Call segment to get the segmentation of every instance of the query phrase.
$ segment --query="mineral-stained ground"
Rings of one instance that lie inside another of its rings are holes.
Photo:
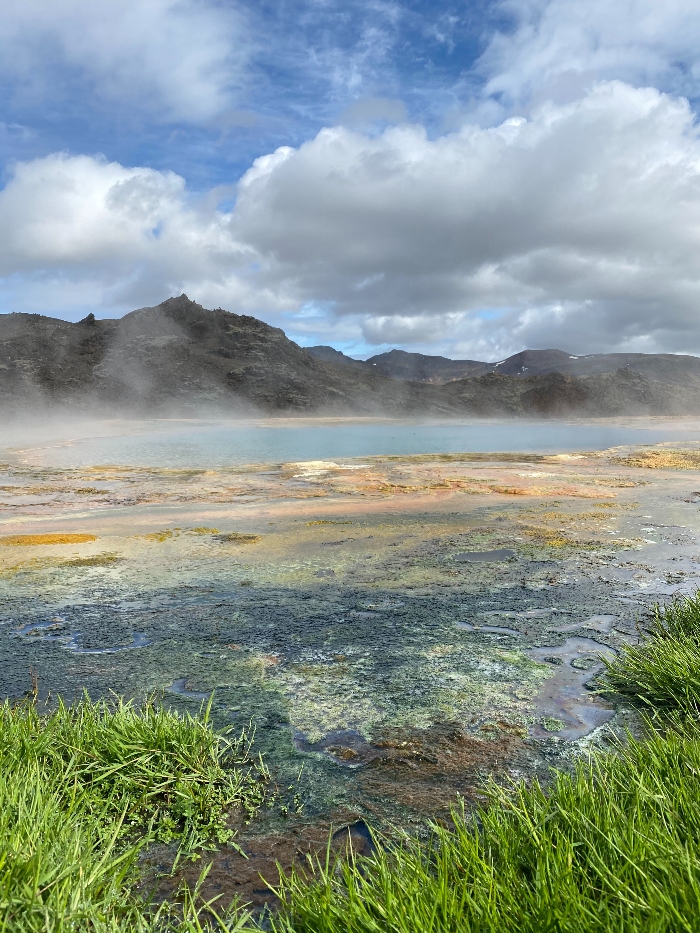
[[[255,728],[255,745],[265,756],[280,793],[272,810],[239,830],[238,843],[250,856],[247,862],[232,848],[217,854],[209,888],[261,900],[267,896],[258,875],[275,876],[274,864],[323,847],[330,831],[348,826],[361,847],[367,845],[366,826],[420,826],[429,818],[446,818],[454,801],[482,799],[485,778],[545,776],[635,720],[625,707],[615,708],[594,692],[602,656],[636,638],[653,602],[700,586],[700,450],[663,445],[583,455],[460,454],[260,465],[211,471],[103,466],[75,469],[46,468],[10,455],[0,469],[0,694],[19,698],[37,679],[41,695],[96,696],[111,691],[138,699],[157,691],[173,706],[194,712],[212,695],[216,724]]]

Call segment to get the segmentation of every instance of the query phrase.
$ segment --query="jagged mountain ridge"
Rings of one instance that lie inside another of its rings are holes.
[[[628,414],[683,414],[700,412],[700,360],[692,357],[630,355],[608,355],[628,363],[615,371],[581,375],[552,371],[551,365],[573,365],[578,360],[562,351],[525,351],[498,365],[465,361],[487,369],[469,377],[438,384],[391,377],[370,362],[337,360],[343,355],[331,350],[325,361],[288,339],[282,331],[249,316],[216,309],[210,312],[184,295],[112,320],[96,320],[92,314],[77,324],[33,314],[0,314],[0,413],[42,402],[59,403],[83,410],[99,407],[124,410],[183,412],[204,408],[234,413],[249,411],[450,416],[488,415],[533,416]],[[603,356],[579,358],[605,367]],[[548,371],[530,374],[537,366]],[[640,369],[631,369],[629,356]]]
[[[522,378],[553,373],[559,373],[572,376],[589,376],[613,373],[621,369],[633,370],[652,380],[672,384],[683,378],[700,387],[700,358],[689,355],[626,353],[575,355],[558,349],[524,350],[496,363],[471,360],[453,360],[440,356],[433,356],[394,349],[371,357],[364,361],[356,360],[330,347],[319,346],[307,348],[314,357],[341,365],[370,368],[386,376],[402,380],[441,384],[460,379],[478,377],[492,373]]]
[[[350,410],[371,413],[381,407],[400,412],[434,404],[440,409],[440,398],[427,387],[400,383],[373,371],[359,372],[349,381],[343,369],[320,362],[286,337],[283,331],[247,315],[238,315],[219,309],[209,311],[183,295],[152,307],[140,309],[115,320],[96,320],[92,314],[77,324],[31,314],[0,315],[0,399],[20,401],[31,399],[59,400],[81,406],[88,402],[154,408],[181,407],[190,403],[246,406],[270,410]]]

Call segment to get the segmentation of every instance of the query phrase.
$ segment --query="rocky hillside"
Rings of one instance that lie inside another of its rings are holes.
[[[394,349],[385,353],[373,356],[366,362],[382,374],[394,378],[440,384],[463,378],[484,375],[490,371],[490,364],[472,360],[453,360],[443,357],[413,353]]]
[[[498,362],[485,362],[470,360],[453,360],[443,357],[412,353],[395,349],[372,357],[365,361],[355,360],[330,347],[310,347],[309,352],[317,358],[354,367],[363,367],[396,379],[442,384],[458,379],[480,377],[491,373],[522,378],[557,373],[573,376],[589,376],[614,373],[621,369],[638,372],[650,380],[674,385],[684,383],[700,388],[700,359],[689,355],[627,353],[575,355],[557,349],[525,350]]]
[[[574,416],[596,417],[618,415],[679,415],[700,413],[700,389],[697,384],[687,384],[681,380],[675,384],[648,379],[640,373],[627,368],[621,368],[615,372],[589,376],[575,377],[559,373],[521,377],[490,373],[485,376],[454,381],[441,387],[446,402],[456,409],[467,411],[479,416],[560,417]]]
[[[439,411],[443,406],[433,387],[397,382],[370,370],[358,372],[349,380],[345,370],[317,360],[278,330],[254,318],[221,310],[208,311],[182,294],[153,307],[137,310],[117,320],[97,320],[91,315],[75,324],[38,315],[18,314],[0,315],[0,397],[6,404],[34,399],[57,400],[83,408],[90,405],[142,406],[166,409],[208,404],[270,410],[373,412],[382,409],[397,413],[423,408]]]
[[[344,354],[331,346],[321,345],[306,348],[307,352],[309,353],[316,359],[336,365],[346,366],[356,370],[372,371],[372,365],[370,361],[357,360]]]
[[[355,368],[359,367],[377,372],[391,378],[412,381],[441,384],[455,379],[483,375],[493,370],[491,364],[468,360],[453,360],[443,357],[412,353],[396,349],[370,357],[367,361],[356,360],[328,346],[314,346],[307,349],[317,359]]]
[[[620,354],[577,358],[559,351],[526,351],[498,364],[443,360],[445,364],[481,367],[466,378],[454,378],[445,366],[438,377],[431,361],[444,359],[394,351],[366,362],[350,360],[331,348],[314,348],[315,354],[296,345],[281,331],[254,318],[217,309],[210,312],[183,295],[115,320],[96,320],[92,314],[77,324],[28,314],[0,315],[0,412],[41,402],[60,402],[83,410],[105,407],[179,413],[214,408],[229,412],[264,411],[448,416],[491,415],[551,417],[563,415],[646,414],[680,414],[700,412],[700,360],[689,357]],[[380,365],[382,357],[400,367],[399,377],[387,375],[392,366]],[[419,364],[411,381],[403,364]],[[585,372],[559,371],[579,365]]]

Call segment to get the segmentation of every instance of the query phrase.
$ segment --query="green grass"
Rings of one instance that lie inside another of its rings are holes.
[[[232,835],[226,824],[226,813],[235,806],[254,813],[264,798],[267,773],[249,758],[249,743],[244,735],[235,740],[212,730],[206,709],[202,718],[183,717],[149,703],[141,708],[122,703],[91,702],[87,697],[71,708],[59,703],[57,710],[42,716],[33,703],[0,706],[0,932],[55,933],[86,931],[168,930],[180,923],[181,930],[198,929],[192,893],[184,892],[184,920],[165,907],[151,911],[134,889],[138,856],[143,847],[153,841],[176,842],[182,854],[196,856],[200,850],[226,841]]]
[[[683,597],[672,601],[664,607],[657,606],[653,611],[652,620],[643,640],[638,645],[624,645],[616,658],[606,662],[605,682],[608,692],[622,694],[654,711],[667,712],[673,710],[682,710],[691,715],[700,708],[700,592],[692,597]]]
[[[656,933],[662,931],[698,931],[700,916],[700,734],[694,729],[629,744],[616,755],[601,756],[578,768],[574,775],[559,774],[547,793],[537,784],[508,791],[492,787],[492,805],[480,812],[478,822],[456,813],[454,829],[435,827],[429,845],[404,836],[400,843],[379,849],[374,857],[319,867],[311,885],[298,873],[282,888],[287,906],[274,923],[276,933],[444,933],[459,931],[473,933],[595,933]]]

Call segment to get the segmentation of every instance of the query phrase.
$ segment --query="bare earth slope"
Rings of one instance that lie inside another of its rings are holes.
[[[219,310],[209,311],[183,295],[150,308],[139,309],[118,320],[96,320],[91,314],[78,324],[27,314],[0,315],[0,411],[37,402],[61,402],[84,410],[100,406],[182,412],[210,405],[228,411],[304,411],[322,413],[363,413],[556,417],[561,415],[682,414],[700,412],[700,359],[667,355],[619,354],[577,358],[558,350],[525,351],[497,365],[394,352],[382,356],[414,368],[413,382],[405,374],[392,377],[378,364],[350,360],[331,348],[315,348],[316,356],[289,340],[282,331],[252,317]],[[462,363],[474,368],[467,378],[454,377]],[[433,363],[437,360],[453,366],[438,377]]]

